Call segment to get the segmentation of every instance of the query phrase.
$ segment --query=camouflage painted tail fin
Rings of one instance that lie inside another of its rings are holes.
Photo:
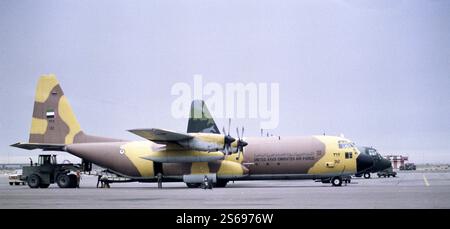
[[[66,151],[66,145],[77,143],[108,142],[123,142],[124,140],[88,135],[83,132],[73,112],[71,107],[60,86],[55,76],[50,74],[41,76],[38,82],[36,90],[33,114],[32,118],[30,134],[28,143],[19,142],[11,145],[11,146],[29,150],[40,149],[47,151]]]
[[[58,144],[73,144],[76,134],[82,134],[81,128],[76,118],[68,101],[63,92],[55,75],[44,75],[40,77],[36,90],[33,114],[29,139],[29,143]]]
[[[205,103],[203,100],[193,100],[191,104],[190,114],[187,129],[187,133],[212,133],[221,134]]]

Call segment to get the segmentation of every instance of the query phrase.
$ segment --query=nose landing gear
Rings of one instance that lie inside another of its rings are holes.
[[[331,180],[332,185],[335,186],[342,186],[343,179],[341,178],[343,177],[336,176],[338,177],[333,177]]]
[[[351,176],[337,176],[329,178],[324,178],[320,181],[323,183],[331,183],[333,187],[334,186],[342,186],[343,182],[346,186],[349,183],[351,183]]]

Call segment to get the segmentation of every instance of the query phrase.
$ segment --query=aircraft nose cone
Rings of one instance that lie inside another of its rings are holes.
[[[368,169],[373,166],[373,160],[369,155],[362,153],[361,152],[357,158],[356,162],[357,166],[357,172],[359,173],[364,171]]]
[[[389,160],[385,159],[383,159],[382,162],[382,170],[383,170],[387,169],[391,167],[391,162]]]

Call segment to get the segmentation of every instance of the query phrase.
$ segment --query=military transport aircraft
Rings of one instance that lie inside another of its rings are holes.
[[[334,186],[341,186],[344,178],[366,170],[374,164],[370,156],[360,153],[353,143],[346,138],[331,136],[279,137],[259,137],[243,138],[244,130],[237,130],[238,140],[232,137],[228,128],[228,133],[220,133],[204,102],[197,99],[192,103],[187,133],[181,133],[160,129],[134,129],[129,131],[147,140],[139,141],[129,141],[88,135],[81,128],[58,81],[54,75],[44,75],[39,80],[36,92],[30,134],[28,143],[17,143],[12,146],[29,150],[40,149],[47,151],[64,151],[105,168],[119,176],[142,182],[171,181],[183,181],[190,187],[197,187],[206,179],[217,187],[225,187],[228,181],[248,180],[313,179],[326,183],[330,182]]]

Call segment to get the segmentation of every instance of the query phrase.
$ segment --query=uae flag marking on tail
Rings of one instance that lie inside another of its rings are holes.
[[[55,117],[55,113],[53,109],[49,109],[48,111],[47,109],[46,115],[47,119],[53,119]]]

